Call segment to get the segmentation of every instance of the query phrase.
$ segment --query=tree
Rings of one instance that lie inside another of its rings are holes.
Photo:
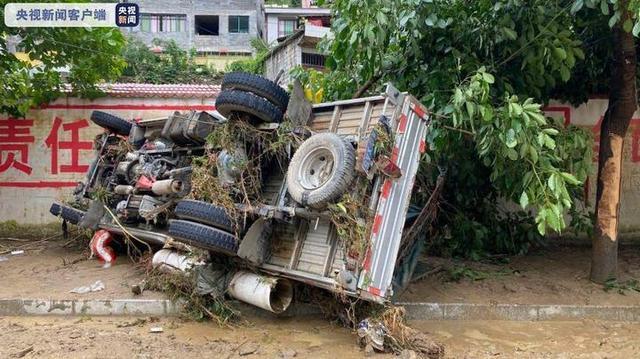
[[[613,14],[609,20],[609,25],[612,29],[612,47],[611,74],[609,80],[609,105],[601,124],[596,199],[596,218],[592,246],[591,281],[602,283],[617,276],[618,232],[624,139],[632,117],[638,106],[636,86],[637,69],[637,56],[634,35],[640,34],[640,25],[637,21],[640,9],[640,2],[632,0],[613,1]],[[608,16],[611,11],[610,2],[598,0],[574,1],[572,12],[578,12],[585,4],[592,8],[599,6],[602,15]]]
[[[60,96],[63,84],[68,82],[73,87],[73,91],[80,96],[94,97],[100,94],[95,84],[104,81],[110,81],[118,78],[125,64],[119,53],[124,43],[124,37],[117,28],[9,28],[3,22],[0,26],[0,72],[3,79],[0,94],[0,113],[7,113],[14,116],[23,116],[31,107],[48,102]],[[22,61],[8,51],[7,41],[14,38],[19,39],[19,49],[28,55],[30,62]],[[60,69],[69,67],[69,76],[65,79],[61,74]],[[4,17],[4,7],[9,1],[1,0],[0,16]]]
[[[153,44],[162,48],[162,53],[155,53],[141,40],[134,38],[130,38],[122,52],[127,65],[123,72],[123,77],[120,81],[128,81],[159,84],[184,83],[196,84],[220,83],[220,76],[216,76],[215,72],[205,66],[198,65],[195,61],[195,50],[190,51],[182,50],[174,40],[167,41],[159,39],[154,39]]]
[[[368,0],[365,7],[355,0],[335,0],[331,5],[336,17],[332,25],[334,39],[325,45],[331,55],[327,62],[333,71],[329,75],[327,94],[330,98],[345,98],[373,83],[371,90],[378,90],[383,81],[389,81],[421,98],[422,102],[430,106],[436,116],[429,140],[433,162],[449,168],[444,200],[446,212],[439,220],[441,242],[453,245],[450,252],[477,257],[484,251],[521,252],[548,230],[560,231],[565,228],[564,213],[574,210],[573,201],[580,198],[581,186],[590,170],[589,135],[571,126],[567,128],[546,118],[541,111],[541,103],[549,99],[554,88],[571,77],[571,71],[584,56],[580,41],[571,28],[572,18],[569,12],[572,3],[546,0],[485,0],[471,1]],[[523,211],[515,214],[498,208],[499,198],[519,203]],[[585,218],[574,213],[573,220]]]

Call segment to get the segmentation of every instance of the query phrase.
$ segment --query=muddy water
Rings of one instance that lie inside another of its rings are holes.
[[[356,345],[355,336],[349,330],[335,326],[321,319],[311,318],[299,318],[275,320],[253,319],[242,325],[229,328],[222,328],[212,323],[187,322],[177,319],[156,319],[144,318],[142,323],[135,322],[136,318],[60,318],[50,317],[8,318],[0,318],[0,358],[15,357],[26,352],[23,357],[52,358],[183,358],[186,353],[190,357],[231,358],[235,357],[298,358],[360,358],[364,355]],[[150,333],[150,328],[162,327],[162,333]],[[383,355],[377,357],[384,358],[389,356]]]
[[[640,357],[640,324],[596,321],[566,322],[516,322],[494,321],[417,321],[411,323],[414,328],[431,333],[446,346],[447,357],[454,358],[636,358]]]

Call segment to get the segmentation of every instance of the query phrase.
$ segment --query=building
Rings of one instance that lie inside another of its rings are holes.
[[[271,49],[265,58],[265,76],[270,79],[275,79],[282,69],[283,73],[279,82],[281,86],[286,87],[289,83],[289,71],[296,66],[300,65],[305,68],[312,68],[321,71],[325,68],[325,55],[317,49],[318,43],[324,38],[331,35],[330,28],[326,27],[312,25],[308,23],[304,27],[299,29],[294,33],[286,38]]]
[[[250,57],[253,53],[252,40],[263,36],[264,17],[263,10],[263,0],[215,0],[211,1],[197,0],[140,0],[135,2],[140,6],[140,26],[123,30],[127,35],[137,37],[151,47],[154,38],[166,40],[175,40],[178,45],[187,50],[195,49],[197,53],[197,62],[222,70],[228,63]]]
[[[275,6],[267,6],[264,8],[265,20],[265,31],[263,35],[268,44],[274,44],[278,40],[295,33],[299,29],[306,23],[309,23],[316,26],[330,27],[331,11],[326,8],[313,7],[307,3],[303,3],[303,7],[298,8]]]

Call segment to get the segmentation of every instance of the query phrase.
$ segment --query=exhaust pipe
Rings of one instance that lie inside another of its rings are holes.
[[[178,180],[170,179],[162,180],[154,182],[151,189],[154,194],[161,195],[166,195],[181,192],[183,189],[183,185],[182,181]]]
[[[292,302],[293,294],[293,286],[289,280],[281,278],[269,277],[248,272],[240,271],[233,275],[228,288],[228,293],[233,297],[246,303],[254,305],[277,314],[284,312]]]
[[[179,271],[185,272],[191,268],[198,264],[194,259],[183,254],[181,254],[176,251],[168,249],[162,249],[154,254],[152,261],[152,265],[154,269],[157,269],[163,272],[168,273]]]

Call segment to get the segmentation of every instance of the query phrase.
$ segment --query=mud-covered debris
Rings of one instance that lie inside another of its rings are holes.
[[[105,289],[105,285],[104,284],[101,280],[98,280],[92,284],[88,286],[83,286],[77,287],[71,290],[70,293],[83,294],[94,292],[101,291]]]
[[[280,351],[280,358],[285,359],[289,359],[294,358],[296,357],[298,353],[295,350],[291,349],[288,349]]]
[[[406,349],[402,351],[399,356],[399,359],[418,359],[418,354],[414,351],[412,350]]]
[[[148,321],[147,320],[142,318],[138,318],[133,321],[121,323],[117,324],[116,327],[121,328],[131,327],[135,326],[139,326],[144,324]]]
[[[255,343],[246,343],[242,345],[241,345],[239,349],[238,348],[238,353],[240,356],[244,356],[248,355],[253,354],[258,350],[258,345]]]
[[[34,350],[33,346],[28,347],[12,355],[13,358],[21,358],[25,356]]]

